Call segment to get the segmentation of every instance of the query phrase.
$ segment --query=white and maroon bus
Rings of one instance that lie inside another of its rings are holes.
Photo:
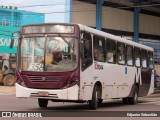
[[[145,96],[153,93],[154,87],[153,50],[152,48],[100,31],[83,25],[77,24],[49,23],[43,24],[26,25],[21,27],[20,33],[18,53],[18,59],[16,75],[17,80],[16,87],[16,97],[21,98],[37,98],[40,107],[47,107],[49,100],[55,102],[88,102],[91,109],[96,109],[99,103],[107,99],[114,99],[121,98],[124,104],[136,104],[139,96]]]

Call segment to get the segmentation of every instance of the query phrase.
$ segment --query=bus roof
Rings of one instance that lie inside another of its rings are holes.
[[[106,38],[107,38],[120,42],[127,44],[132,46],[137,47],[151,51],[153,51],[155,50],[151,47],[137,43],[130,40],[125,39],[115,35],[104,32],[90,27],[80,24],[74,23],[40,23],[38,24],[32,24],[28,25],[24,25],[20,28],[27,26],[42,25],[49,25],[53,24],[66,25],[78,25],[80,29],[80,30],[84,30],[93,34],[94,34],[105,37]]]
[[[78,24],[78,25],[82,31],[83,30],[84,30],[93,34],[94,34],[105,37],[106,38],[107,38],[120,42],[127,44],[132,46],[137,47],[151,51],[155,50],[151,47],[137,43],[130,40],[125,39],[118,36],[114,35],[101,31],[98,30],[90,27],[84,26],[86,25]]]

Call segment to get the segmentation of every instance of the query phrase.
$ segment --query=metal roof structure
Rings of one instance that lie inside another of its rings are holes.
[[[157,16],[159,16],[160,18],[160,0],[103,0],[102,5],[108,7],[106,6],[110,7],[122,9],[132,11],[134,11],[134,8],[137,7],[141,8],[140,14],[141,13],[152,15]],[[93,4],[96,4],[97,0],[76,0],[78,1],[85,2]]]

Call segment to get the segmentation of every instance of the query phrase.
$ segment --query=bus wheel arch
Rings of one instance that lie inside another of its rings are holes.
[[[100,81],[97,81],[94,86],[92,94],[92,98],[93,99],[89,100],[89,107],[92,109],[96,110],[98,106],[98,103],[102,103],[103,99],[102,101],[102,85]]]
[[[103,99],[102,98],[102,85],[100,81],[97,81],[95,85],[97,85],[98,95],[98,103],[102,103]]]
[[[138,101],[139,89],[139,85],[140,84],[136,83],[134,89],[132,97],[129,97],[128,99],[128,103],[134,105],[135,103],[136,105]]]
[[[131,104],[132,105],[137,104],[138,100],[139,90],[139,84],[137,83],[135,84],[134,85],[132,94],[128,97],[124,98],[122,98],[123,104]]]

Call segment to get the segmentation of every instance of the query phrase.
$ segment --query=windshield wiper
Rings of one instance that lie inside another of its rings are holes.
[[[74,47],[72,47],[72,45],[67,41],[65,37],[60,34],[59,35],[64,41],[65,42],[67,43],[70,48],[74,51]]]

